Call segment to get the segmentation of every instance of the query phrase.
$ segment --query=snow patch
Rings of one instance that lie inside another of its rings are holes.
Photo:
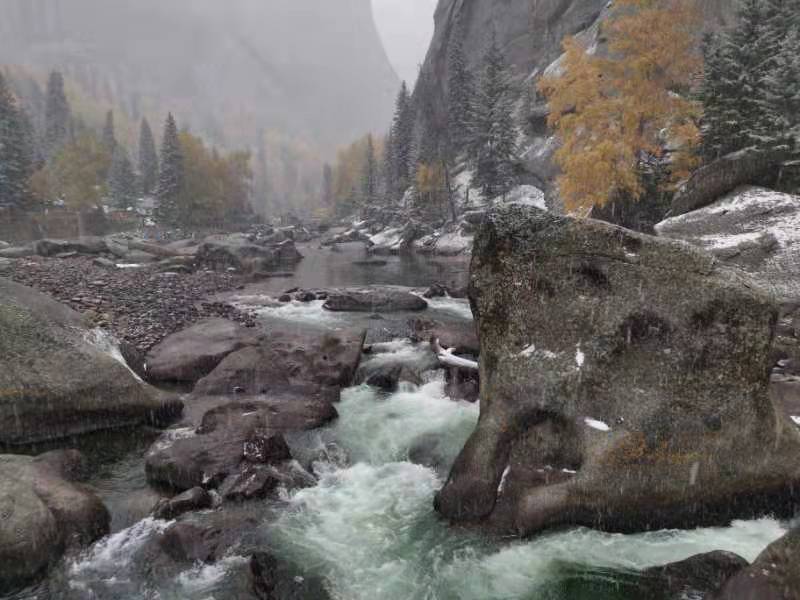
[[[600,431],[607,432],[612,431],[609,425],[602,421],[597,420],[592,418],[586,417],[583,422],[588,426],[592,428]]]
[[[510,472],[510,465],[507,465],[502,474],[500,482],[497,490],[497,494],[500,495],[502,494],[505,488],[507,478]]]
[[[579,343],[576,350],[575,361],[578,368],[582,368],[585,362],[585,355],[582,351]]]
[[[800,426],[800,416],[791,416],[792,421],[797,425]]]

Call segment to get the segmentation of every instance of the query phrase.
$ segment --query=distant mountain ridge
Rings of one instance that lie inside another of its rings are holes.
[[[237,147],[251,142],[259,130],[276,130],[330,148],[370,130],[381,130],[389,120],[399,80],[389,62],[374,23],[370,0],[135,0],[1,0],[0,9],[0,61],[40,69],[59,68],[93,94],[124,107],[134,118],[155,110],[171,110],[218,143]]]

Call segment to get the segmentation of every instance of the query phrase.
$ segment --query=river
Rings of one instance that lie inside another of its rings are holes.
[[[447,399],[441,372],[429,371],[422,385],[405,384],[391,395],[363,385],[345,390],[339,407],[340,418],[331,427],[312,433],[321,457],[312,465],[319,484],[272,500],[242,506],[256,525],[217,564],[189,566],[177,573],[162,573],[149,564],[148,546],[170,523],[145,516],[156,495],[146,488],[142,456],[155,434],[140,432],[98,436],[80,442],[93,464],[92,482],[113,514],[112,534],[77,555],[67,556],[41,584],[10,596],[13,600],[36,599],[233,600],[250,597],[247,558],[253,550],[267,549],[293,566],[298,586],[314,582],[338,600],[529,600],[637,599],[636,571],[713,550],[729,550],[751,560],[787,530],[787,524],[768,518],[734,522],[729,527],[623,535],[576,528],[549,533],[526,540],[492,539],[472,530],[451,528],[436,517],[432,501],[456,456],[478,419],[478,406]],[[467,274],[464,260],[389,257],[385,266],[355,266],[352,260],[362,258],[360,249],[347,248],[339,253],[310,247],[293,278],[269,280],[236,293],[239,302],[257,306],[260,298],[294,286],[317,287],[387,283],[417,287],[436,282],[463,283]],[[360,323],[367,317],[326,313],[319,303],[260,308],[261,319],[320,324],[335,329]],[[428,349],[397,339],[366,358],[366,370],[382,361],[425,362]],[[471,319],[467,301],[440,298],[431,304],[436,318]]]

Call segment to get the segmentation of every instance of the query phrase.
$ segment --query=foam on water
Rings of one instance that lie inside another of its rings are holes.
[[[245,557],[232,555],[211,564],[197,564],[188,570],[183,572],[175,579],[181,596],[187,598],[213,598],[212,594],[217,586],[222,583],[232,570],[243,567],[249,560]]]
[[[270,306],[259,308],[255,313],[261,317],[264,317],[323,326],[335,328],[346,324],[348,322],[339,314],[322,309],[325,301],[317,300],[318,301],[306,302],[293,301],[276,306]]]
[[[446,297],[426,299],[430,308],[441,311],[446,312],[465,319],[472,320],[473,316],[468,299],[462,299]]]
[[[653,532],[634,535],[611,534],[581,528],[545,534],[531,539],[507,543],[486,539],[477,533],[450,528],[433,513],[434,496],[444,483],[431,468],[405,462],[410,448],[422,437],[433,435],[443,446],[446,457],[451,463],[478,420],[478,407],[445,398],[443,381],[439,376],[419,388],[411,386],[385,398],[366,385],[345,390],[339,408],[340,418],[334,428],[337,441],[350,453],[350,465],[332,464],[318,470],[320,485],[302,490],[290,497],[291,508],[271,530],[282,555],[303,565],[315,564],[315,573],[324,578],[333,597],[339,600],[384,599],[473,600],[546,598],[556,600],[609,597],[619,574],[680,560],[702,552],[727,549],[751,560],[786,531],[776,520],[738,521],[727,527]],[[564,581],[576,572],[591,585],[602,587],[567,592]]]

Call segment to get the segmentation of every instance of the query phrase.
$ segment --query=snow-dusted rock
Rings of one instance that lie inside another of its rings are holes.
[[[709,251],[722,261],[739,266],[752,275],[762,285],[774,293],[779,299],[784,300],[800,297],[800,197],[757,187],[742,187],[706,207],[663,221],[655,226],[659,236],[684,240]]]
[[[579,525],[611,530],[638,531],[669,527],[694,527],[791,507],[800,490],[800,471],[794,458],[800,450],[800,434],[792,419],[770,397],[767,371],[777,312],[775,301],[744,275],[688,244],[636,233],[595,220],[556,216],[532,207],[513,205],[493,209],[476,235],[470,271],[470,297],[480,342],[480,421],[456,461],[436,501],[437,510],[450,521],[483,523],[518,534],[531,534],[546,528]],[[496,492],[508,466],[501,496]]]

